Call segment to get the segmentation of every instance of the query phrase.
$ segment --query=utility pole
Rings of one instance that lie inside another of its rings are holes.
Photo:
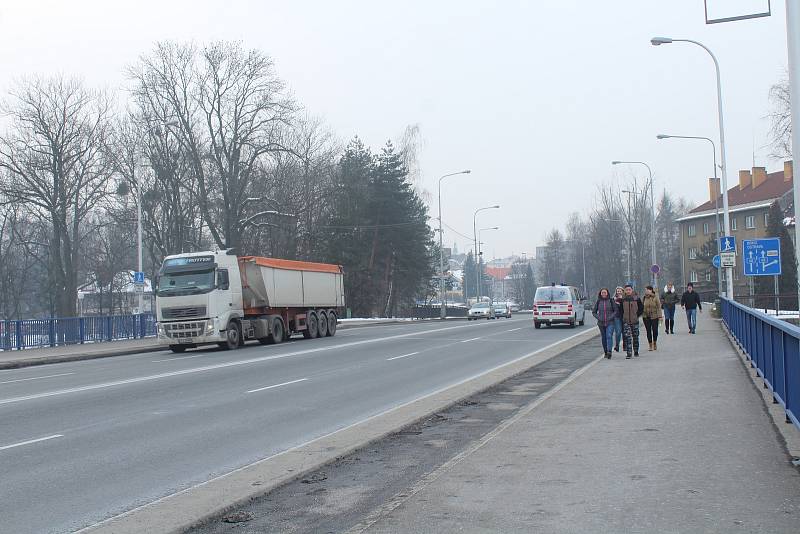
[[[786,12],[789,84],[790,90],[792,137],[792,156],[800,154],[800,6],[797,0],[786,0]],[[797,223],[798,208],[800,199],[800,187],[796,173],[796,166],[793,165],[793,194],[795,210],[795,243],[800,245],[800,227]],[[798,246],[795,245],[795,259],[796,265],[798,260]],[[800,305],[800,286],[798,286],[798,302]]]

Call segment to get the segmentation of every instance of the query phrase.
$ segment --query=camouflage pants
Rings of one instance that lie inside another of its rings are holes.
[[[639,323],[630,324],[623,322],[623,348],[628,355],[632,355],[632,351],[638,353],[639,349]]]

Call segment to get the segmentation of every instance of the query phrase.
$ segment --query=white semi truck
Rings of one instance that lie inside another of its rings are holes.
[[[337,319],[345,305],[342,268],[336,265],[251,256],[235,256],[224,251],[190,253],[166,256],[157,277],[156,302],[159,341],[175,352],[183,352],[188,348],[217,343],[222,349],[235,349],[251,338],[263,344],[280,343],[293,333],[301,333],[307,338],[334,336],[337,326]]]

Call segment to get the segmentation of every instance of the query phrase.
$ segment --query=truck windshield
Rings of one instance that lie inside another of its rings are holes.
[[[158,283],[157,296],[173,296],[197,294],[209,292],[214,288],[214,270],[205,270],[203,271],[198,271],[167,273],[161,275]]]

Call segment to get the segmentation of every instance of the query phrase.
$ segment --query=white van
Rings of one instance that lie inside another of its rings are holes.
[[[539,287],[535,293],[533,311],[534,327],[538,329],[543,324],[550,326],[554,324],[568,324],[571,328],[578,324],[583,326],[585,321],[585,304],[586,300],[578,288],[572,286],[554,285]]]

